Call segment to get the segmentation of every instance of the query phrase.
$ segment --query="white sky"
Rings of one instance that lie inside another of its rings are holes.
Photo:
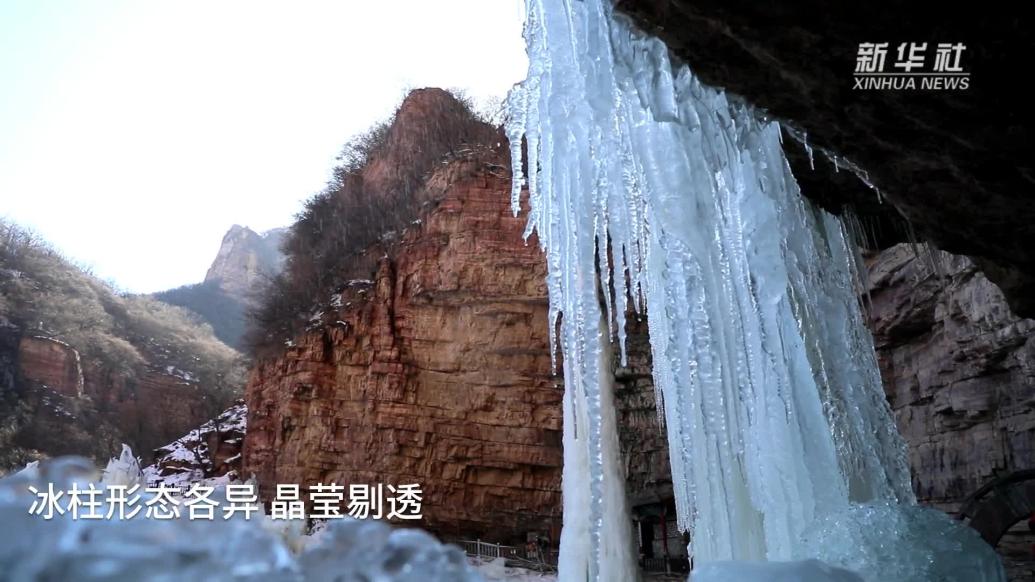
[[[521,34],[522,0],[339,0],[317,1],[193,0],[0,0],[0,215],[38,231],[62,251],[128,291],[149,292],[202,280],[225,231],[235,222],[259,231],[291,223],[303,200],[324,187],[337,152],[348,138],[390,114],[408,88],[431,86],[466,89],[476,99],[499,96],[523,77],[527,67]]]

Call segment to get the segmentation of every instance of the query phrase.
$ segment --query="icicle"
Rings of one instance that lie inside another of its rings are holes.
[[[805,539],[810,524],[849,514],[862,501],[897,507],[914,502],[904,448],[883,393],[870,335],[863,325],[858,298],[858,255],[844,223],[803,200],[783,152],[779,125],[761,119],[751,108],[699,83],[686,67],[672,64],[664,44],[634,30],[605,0],[528,0],[529,78],[515,90],[512,142],[528,136],[531,220],[547,256],[550,311],[552,349],[559,345],[564,355],[564,523],[560,576],[561,580],[619,580],[631,561],[616,432],[606,340],[616,335],[623,344],[627,297],[648,319],[658,406],[668,437],[678,527],[691,532],[695,563],[716,560],[784,560],[815,557],[819,551]],[[877,556],[877,548],[845,546],[837,556]],[[844,158],[833,161],[869,183],[867,174]],[[874,568],[863,576],[869,582],[881,571]],[[853,531],[865,524],[837,522]]]
[[[817,148],[835,167],[835,171],[839,171],[842,167],[854,175],[866,186],[874,191],[877,197],[879,203],[883,203],[883,196],[881,191],[871,180],[868,173],[852,161],[842,156],[838,156],[823,148],[818,148],[807,143],[807,133],[788,125],[781,126],[789,135],[804,146],[809,155],[810,165],[814,171],[813,153]],[[782,145],[782,133],[780,142]]]
[[[506,125],[506,132],[511,152],[512,163],[512,180],[511,203],[512,212],[516,217],[520,212],[520,196],[523,188],[524,178],[521,162],[522,158],[521,151],[522,139],[525,133],[526,102],[526,93],[520,86],[516,86],[508,95],[506,105],[508,116],[508,121]]]
[[[810,169],[814,171],[815,169],[813,148],[808,144],[807,137],[807,132],[803,132],[803,144],[808,156],[810,167]]]

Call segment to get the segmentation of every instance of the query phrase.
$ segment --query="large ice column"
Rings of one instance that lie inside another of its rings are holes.
[[[596,510],[602,522],[597,525],[595,547],[592,520],[587,518],[593,514],[591,489],[586,486],[592,482],[591,443],[585,428],[591,425],[586,391],[571,388],[576,384],[568,383],[563,408],[564,417],[563,436],[564,461],[563,478],[563,505],[564,527],[562,531],[558,569],[560,580],[585,580],[596,571],[605,580],[632,581],[636,579],[635,553],[631,533],[631,522],[625,494],[625,473],[621,458],[614,401],[614,378],[612,364],[612,350],[602,317],[598,329],[588,339],[593,343],[586,346],[592,350],[587,355],[595,365],[594,381],[599,389],[599,437],[597,451],[600,457],[599,503],[609,511]],[[566,382],[575,375],[569,372],[574,366],[565,366]]]
[[[551,315],[560,321],[557,343],[563,351],[566,386],[565,454],[580,464],[578,473],[565,467],[565,528],[586,541],[579,546],[591,579],[617,579],[601,565],[608,526],[623,519],[624,504],[605,501],[608,465],[607,383],[598,378],[598,323],[604,310],[610,336],[624,342],[624,310],[647,308],[656,382],[668,435],[679,524],[693,531],[692,549],[698,563],[711,560],[785,560],[812,556],[806,537],[808,525],[848,511],[854,502],[914,503],[904,449],[883,394],[872,345],[857,303],[854,250],[840,221],[803,201],[783,153],[779,126],[720,91],[699,84],[686,66],[672,66],[663,43],[638,33],[614,15],[607,0],[528,0],[525,35],[530,59],[529,77],[509,95],[508,133],[515,156],[514,210],[526,178],[530,196],[529,230],[535,230],[547,255]],[[527,140],[527,178],[520,173],[521,138]]]

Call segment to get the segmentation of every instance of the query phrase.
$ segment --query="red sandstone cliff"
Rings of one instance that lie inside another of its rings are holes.
[[[42,336],[27,336],[21,338],[18,351],[18,358],[23,376],[27,379],[49,387],[60,394],[74,398],[84,396],[84,381],[83,368],[78,351],[62,341]]]
[[[126,443],[147,460],[153,448],[168,442],[223,409],[244,382],[239,355],[214,337],[210,328],[189,312],[146,297],[120,294],[67,260],[30,232],[0,219],[0,470],[18,467],[33,459],[62,455],[82,455],[104,462]]]
[[[149,365],[137,376],[128,376],[122,371],[112,370],[82,357],[75,348],[57,339],[25,335],[18,343],[18,349],[14,354],[14,376],[21,379],[18,398],[25,416],[20,420],[14,444],[38,455],[54,456],[71,454],[93,456],[101,460],[118,450],[122,443],[129,443],[145,460],[150,458],[152,449],[195,426],[210,413],[211,405],[197,380],[182,372]]]
[[[423,526],[445,535],[467,535],[499,540],[522,539],[526,531],[546,531],[560,526],[561,425],[560,400],[562,392],[552,376],[548,343],[544,260],[535,241],[522,241],[525,219],[513,217],[508,206],[509,175],[486,163],[473,159],[452,161],[434,173],[423,195],[439,200],[391,246],[390,254],[378,260],[373,281],[353,281],[313,326],[280,357],[262,363],[253,370],[245,395],[249,411],[243,473],[255,473],[266,496],[277,483],[400,484],[418,482],[424,489]]]

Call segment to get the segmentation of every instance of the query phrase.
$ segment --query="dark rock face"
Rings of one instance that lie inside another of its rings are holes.
[[[629,313],[626,325],[627,337],[626,341],[627,365],[621,367],[618,345],[614,344],[613,364],[615,379],[615,399],[620,443],[627,476],[626,487],[631,507],[646,504],[663,503],[672,498],[672,484],[668,453],[667,434],[658,414],[655,390],[652,373],[652,356],[647,327],[646,316]]]
[[[997,474],[1035,467],[1035,321],[1014,317],[999,290],[966,258],[942,252],[915,254],[911,245],[898,245],[869,259],[870,297],[870,326],[874,336],[885,388],[903,436],[909,444],[914,486],[920,501],[956,512],[961,501]]]
[[[0,395],[5,395],[9,393],[13,393],[16,387],[16,379],[18,367],[18,355],[21,338],[20,330],[0,317]]]
[[[705,0],[623,0],[617,6],[645,30],[658,36],[708,84],[723,87],[806,132],[809,143],[848,158],[865,170],[893,208],[913,224],[919,236],[952,253],[971,256],[1004,292],[1017,315],[1035,316],[1035,180],[1031,108],[1020,85],[1035,47],[1035,38],[1014,9],[991,6],[971,8],[925,2],[829,3],[812,0],[791,3]],[[938,42],[965,43],[962,67],[972,74],[970,88],[962,91],[884,90],[854,90],[852,77],[860,42],[889,42],[888,67],[900,42],[928,42],[927,58],[931,60]],[[834,173],[834,167],[817,154],[815,179],[792,142],[788,148],[804,193],[834,211],[845,205],[883,225],[880,229],[888,231],[889,208],[876,204],[876,194],[857,185],[831,190],[831,181],[846,182],[847,172]],[[897,241],[891,232],[880,235],[886,245]]]

